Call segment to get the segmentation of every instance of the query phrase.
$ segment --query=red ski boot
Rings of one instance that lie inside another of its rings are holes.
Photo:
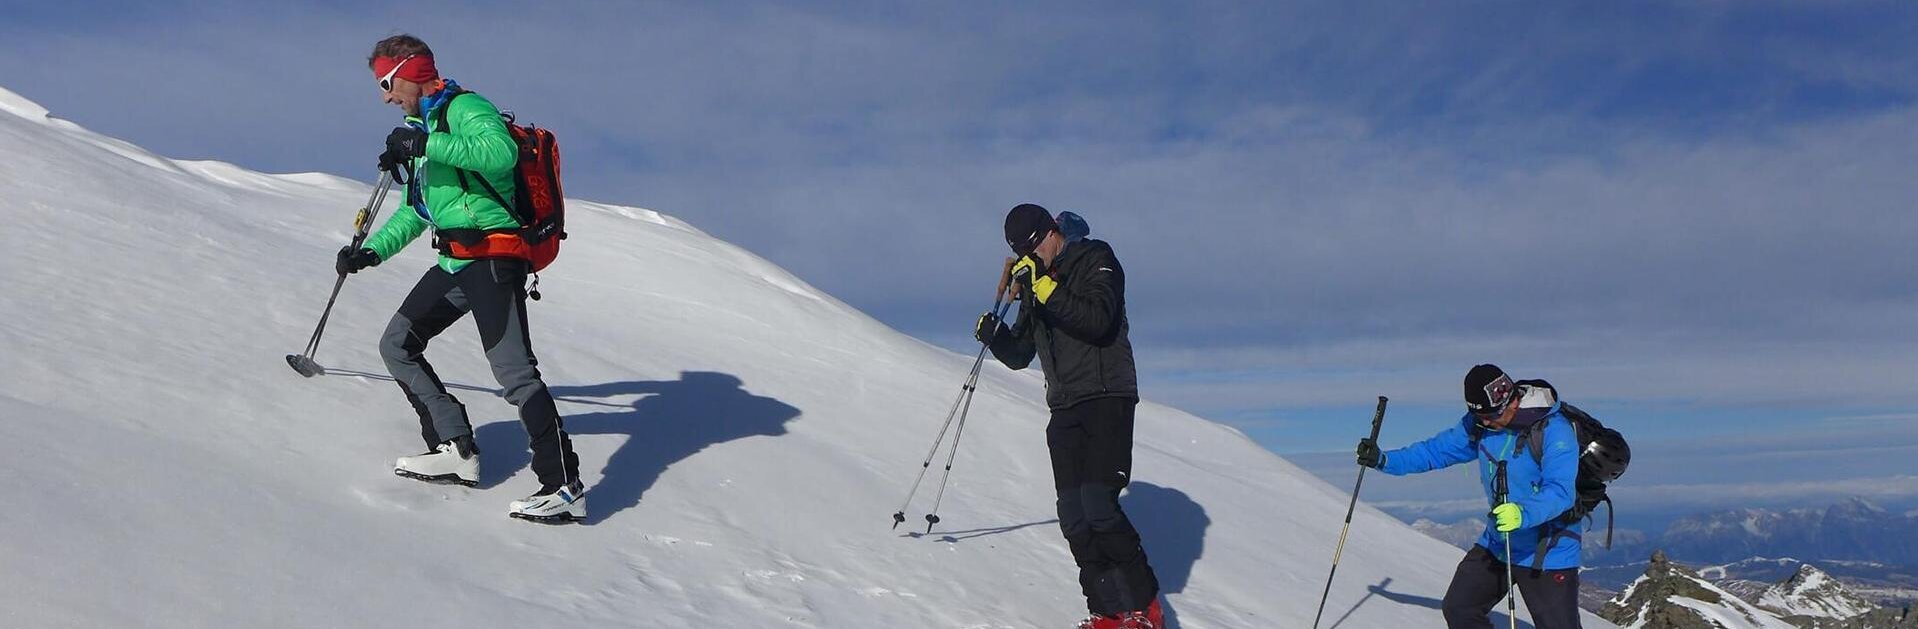
[[[1094,614],[1082,620],[1076,625],[1076,629],[1120,629],[1121,625],[1121,618]]]

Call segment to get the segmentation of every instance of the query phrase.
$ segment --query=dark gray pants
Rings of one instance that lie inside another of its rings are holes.
[[[1457,567],[1454,577],[1443,600],[1442,606],[1448,629],[1492,629],[1489,613],[1505,598],[1508,587],[1505,564],[1484,547],[1475,545]],[[1547,570],[1535,574],[1528,566],[1514,566],[1512,573],[1537,629],[1579,629],[1581,625],[1578,606],[1579,576],[1577,569]]]
[[[524,281],[528,264],[515,260],[480,260],[450,275],[436,265],[426,272],[392,318],[379,344],[383,361],[420,418],[422,439],[430,446],[473,433],[464,405],[451,395],[422,354],[429,341],[469,312],[474,316],[488,362],[506,400],[519,409],[520,420],[530,436],[532,468],[545,488],[559,487],[577,478],[577,458],[563,429],[562,420],[538,370],[526,322]]]
[[[1139,535],[1122,510],[1117,497],[1130,480],[1135,401],[1122,398],[1099,398],[1054,411],[1046,432],[1055,484],[1060,525],[1079,570],[1079,578],[1090,612],[1108,616],[1145,609],[1158,595],[1158,583],[1142,548]]]

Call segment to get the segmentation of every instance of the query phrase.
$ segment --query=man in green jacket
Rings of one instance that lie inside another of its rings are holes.
[[[350,274],[389,259],[431,227],[441,254],[436,265],[427,270],[391,320],[380,342],[381,357],[419,418],[428,453],[397,459],[395,474],[420,480],[475,486],[479,477],[479,453],[465,408],[447,390],[423,355],[429,341],[470,311],[478,326],[486,356],[508,402],[516,406],[530,438],[532,468],[542,485],[537,493],[508,507],[512,517],[551,523],[575,522],[585,518],[584,489],[577,472],[578,462],[553,400],[541,378],[527,331],[524,282],[531,265],[523,259],[487,256],[468,235],[521,227],[504,202],[514,198],[518,148],[493,103],[438,75],[431,50],[418,37],[399,35],[378,42],[368,60],[386,102],[404,110],[407,123],[391,132],[379,161],[382,170],[412,172],[402,207],[359,249],[341,249],[336,268]]]

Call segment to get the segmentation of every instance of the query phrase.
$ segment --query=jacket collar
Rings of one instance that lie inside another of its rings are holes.
[[[422,97],[421,104],[422,120],[432,120],[435,113],[449,101],[451,97],[463,91],[456,81],[446,78],[441,89],[431,94]]]
[[[1548,387],[1520,384],[1519,389],[1520,400],[1519,408],[1512,421],[1502,428],[1494,430],[1480,424],[1474,415],[1468,412],[1460,419],[1473,435],[1487,435],[1520,434],[1538,422],[1558,412],[1560,407],[1555,391]]]
[[[1522,432],[1537,422],[1542,420],[1557,411],[1559,405],[1554,389],[1542,386],[1519,385],[1520,400],[1518,413],[1505,429],[1517,432]]]

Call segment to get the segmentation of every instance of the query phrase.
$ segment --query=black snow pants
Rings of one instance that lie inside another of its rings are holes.
[[[1144,609],[1158,596],[1158,584],[1135,529],[1122,510],[1117,497],[1130,480],[1135,400],[1114,397],[1093,399],[1053,412],[1046,432],[1055,484],[1060,525],[1080,572],[1079,579],[1091,613],[1109,615]]]
[[[1507,592],[1506,567],[1503,561],[1482,546],[1475,545],[1459,564],[1441,605],[1448,629],[1489,629],[1493,627],[1488,613],[1502,601]],[[1578,600],[1579,586],[1579,569],[1546,570],[1535,573],[1528,566],[1515,566],[1512,573],[1537,629],[1580,629]]]
[[[380,342],[381,355],[388,369],[419,416],[422,436],[428,447],[473,433],[465,408],[448,391],[423,355],[428,342],[469,312],[473,315],[488,362],[506,400],[517,408],[522,423],[530,438],[531,466],[544,488],[557,488],[578,478],[578,461],[553,400],[541,378],[531,344],[526,317],[524,281],[530,266],[519,260],[493,259],[474,261],[451,275],[436,265],[425,273],[394,315]]]

